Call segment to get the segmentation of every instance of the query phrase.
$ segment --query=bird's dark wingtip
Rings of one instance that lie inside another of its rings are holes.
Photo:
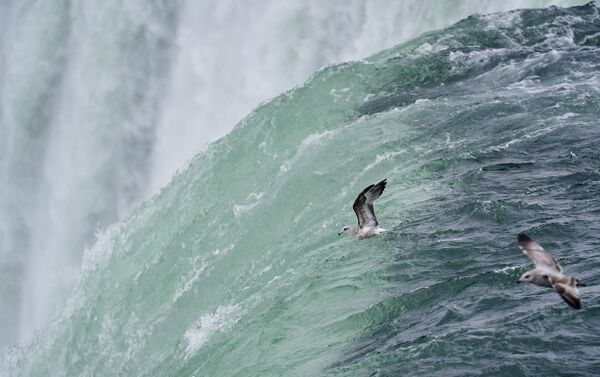
[[[532,241],[532,239],[524,233],[519,233],[517,237],[518,242],[528,242]]]

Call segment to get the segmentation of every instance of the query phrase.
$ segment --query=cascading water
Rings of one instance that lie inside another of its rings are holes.
[[[550,1],[451,1],[405,1],[394,4],[375,1],[298,2],[264,1],[248,4],[236,2],[92,1],[81,3],[62,1],[3,1],[0,5],[0,146],[0,302],[0,347],[24,341],[45,323],[66,298],[78,276],[84,246],[94,243],[94,233],[124,216],[141,200],[149,197],[170,180],[171,174],[210,142],[227,133],[233,125],[261,101],[303,80],[324,64],[363,57],[431,29],[442,27],[474,12],[485,12],[522,6],[546,6]]]
[[[109,3],[2,5],[9,13],[1,18],[31,21],[3,26],[0,67],[2,195],[1,236],[3,302],[15,303],[1,308],[4,344],[26,339],[34,328],[44,328],[23,346],[9,350],[1,374],[30,376],[199,375],[467,375],[594,374],[598,367],[595,349],[599,292],[594,286],[593,269],[599,267],[597,148],[599,15],[594,5],[568,9],[550,8],[472,17],[361,61],[324,68],[304,84],[258,107],[230,134],[199,155],[157,195],[103,233],[84,257],[82,278],[64,308],[47,327],[44,323],[77,277],[81,248],[91,243],[93,230],[125,215],[153,187],[159,187],[176,161],[227,129],[226,123],[281,84],[280,78],[258,85],[253,72],[238,92],[227,66],[218,71],[219,58],[198,69],[208,56],[189,49],[195,5],[148,3],[118,7]],[[525,229],[542,238],[569,271],[588,282],[582,311],[565,308],[554,293],[513,286],[514,280],[530,264],[514,245],[514,234]],[[376,209],[388,235],[361,242],[335,237],[338,227],[355,219],[349,206],[361,187],[387,176],[389,184]],[[311,20],[328,19],[315,11],[363,15],[358,25],[368,25],[387,9],[354,5],[302,6],[265,3],[256,12],[276,21],[286,9],[299,17],[283,24],[299,35],[283,41],[301,51]],[[315,66],[359,53],[367,43],[326,44],[313,45],[310,61],[286,68],[300,76]],[[203,8],[208,25],[243,11],[234,3]],[[179,125],[183,113],[195,118],[194,103],[199,100],[198,128],[216,127],[204,140],[191,137],[189,119]],[[170,160],[166,156],[168,138],[190,150]],[[347,35],[338,28],[327,32],[357,42],[356,24],[349,23]],[[211,101],[197,86],[224,92]],[[185,84],[186,70],[195,67],[197,83]],[[289,53],[262,53],[277,63]],[[238,23],[238,34],[261,35]],[[384,35],[408,36],[392,26]],[[252,69],[286,66],[255,63]],[[260,94],[245,99],[254,86]]]
[[[1,86],[2,106],[0,129],[2,142],[2,238],[1,261],[2,297],[0,345],[28,339],[34,329],[40,328],[66,297],[79,275],[81,255],[85,245],[92,243],[96,229],[126,214],[138,200],[147,178],[162,89],[169,62],[171,41],[175,32],[176,10],[157,4],[129,3],[125,6],[102,1],[73,4],[67,1],[50,2],[16,2],[8,6],[2,52],[3,66]]]
[[[189,1],[183,4],[170,83],[157,134],[148,189],[149,194],[153,194],[170,180],[174,171],[181,167],[209,143],[224,135],[260,102],[304,81],[316,70],[328,64],[359,59],[419,35],[427,31],[444,27],[474,13],[487,13],[524,7],[544,7],[553,4],[566,6],[583,3],[575,0],[548,1],[544,0],[451,0],[447,1],[425,0],[380,1],[346,0],[321,1],[265,0],[248,4],[231,1]]]
[[[600,107],[600,11],[595,5],[527,10],[470,17],[449,28],[427,34],[364,60],[323,68],[303,84],[259,106],[229,134],[195,157],[160,193],[99,235],[98,242],[84,254],[82,277],[60,314],[23,346],[9,350],[1,373],[12,376],[334,376],[595,375],[599,367],[598,352],[600,293],[595,276],[600,266],[600,221],[597,117]],[[516,247],[515,234],[524,230],[542,242],[570,273],[586,282],[580,311],[571,310],[551,289],[518,286],[514,281],[532,264]],[[377,205],[377,215],[388,232],[381,237],[360,241],[336,236],[341,226],[355,220],[350,205],[361,188],[387,176],[389,185]]]

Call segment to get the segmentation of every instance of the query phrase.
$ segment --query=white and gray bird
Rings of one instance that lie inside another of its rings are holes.
[[[386,179],[384,179],[376,184],[372,184],[365,188],[358,196],[353,204],[353,208],[358,220],[358,228],[353,228],[349,226],[345,226],[338,234],[347,233],[359,239],[367,238],[379,234],[385,230],[379,227],[378,221],[375,215],[373,205],[374,201],[380,197],[384,190],[386,185]]]
[[[577,279],[563,274],[563,270],[556,258],[547,253],[538,243],[523,233],[520,233],[517,238],[521,250],[533,261],[535,268],[524,273],[516,283],[529,282],[542,287],[552,287],[560,296],[565,302],[575,309],[581,309],[580,295],[577,286],[579,285],[584,286]]]

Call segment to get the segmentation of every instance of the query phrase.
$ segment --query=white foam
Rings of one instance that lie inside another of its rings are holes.
[[[378,154],[376,157],[375,161],[374,161],[365,167],[361,173],[361,175],[367,171],[370,170],[382,162],[390,160],[405,153],[405,151],[401,150],[403,151],[391,152],[386,152],[382,154]]]
[[[347,127],[343,127],[336,130],[321,132],[323,133],[315,133],[308,136],[301,142],[296,151],[293,157],[285,161],[280,167],[279,171],[279,175],[287,173],[291,168],[300,158],[307,150],[314,146],[319,145],[326,141],[331,139],[336,132],[338,132]]]
[[[174,303],[184,294],[191,289],[194,284],[202,275],[208,266],[208,263],[204,262],[199,267],[195,267],[184,279],[184,283],[179,287],[177,289],[173,297],[172,302]]]
[[[330,91],[330,95],[334,98],[334,102],[337,102],[338,99],[341,99],[347,102],[350,100],[351,92],[351,88],[347,87],[346,88],[338,89],[331,89]]]
[[[202,315],[196,324],[185,332],[184,336],[187,343],[185,359],[186,359],[192,356],[202,348],[215,333],[228,330],[232,326],[238,321],[241,315],[237,305],[230,305],[228,306],[219,306],[213,313],[209,313]]]
[[[584,44],[591,40],[595,39],[596,38],[600,37],[600,31],[599,33],[595,33],[591,35],[585,36],[580,43],[580,44]]]
[[[236,219],[238,219],[244,214],[248,212],[253,209],[257,205],[264,194],[264,192],[255,193],[253,192],[248,195],[242,204],[237,204],[233,206],[233,212]]]
[[[518,266],[509,266],[502,268],[494,270],[495,273],[504,273],[511,272],[515,270],[520,269],[524,266],[520,265],[516,265]]]
[[[492,146],[487,149],[487,151],[499,151],[504,150],[508,148],[514,144],[519,143],[525,140],[551,133],[552,132],[566,126],[565,124],[557,124],[557,125],[546,127],[544,127],[511,140],[501,145]]]

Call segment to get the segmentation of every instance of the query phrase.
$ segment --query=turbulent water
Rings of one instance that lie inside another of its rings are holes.
[[[192,160],[160,193],[133,211],[126,219],[100,234],[97,243],[84,254],[82,277],[61,313],[25,345],[8,351],[0,374],[10,376],[307,376],[597,375],[600,370],[600,291],[596,272],[600,267],[600,210],[599,129],[600,99],[600,14],[595,4],[577,7],[537,9],[470,17],[446,29],[429,33],[364,60],[323,68],[303,84],[258,107],[229,134]],[[516,233],[526,231],[559,259],[567,272],[585,281],[581,311],[572,310],[550,289],[514,284],[532,264],[516,247]],[[361,188],[387,176],[388,186],[375,208],[386,235],[361,241],[336,236],[341,227],[356,221],[350,205]],[[153,96],[142,102],[152,108]]]
[[[394,2],[375,0],[258,0],[251,2],[199,0],[92,0],[81,2],[66,0],[4,0],[0,2],[0,303],[0,349],[28,341],[61,308],[79,278],[83,251],[96,240],[94,234],[128,215],[137,204],[157,193],[186,162],[228,131],[260,102],[306,80],[313,72],[327,64],[362,58],[433,29],[444,27],[473,13],[513,9],[518,6],[541,7],[556,2],[563,5],[575,5],[581,0],[445,0],[406,0]]]

